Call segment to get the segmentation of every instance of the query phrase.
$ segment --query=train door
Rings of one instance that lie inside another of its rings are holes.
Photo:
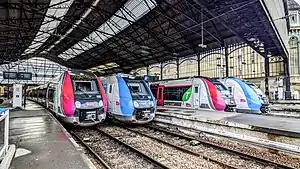
[[[45,97],[46,108],[49,108],[50,96],[49,86],[48,88],[47,86],[46,93],[46,99]]]
[[[46,97],[47,108],[51,108],[50,109],[55,111],[55,87],[51,84],[50,83],[47,89],[47,99]]]
[[[107,92],[108,106],[108,112],[111,113],[115,110],[115,103],[113,93],[113,85],[111,84],[107,84]]]
[[[193,88],[192,92],[193,92],[192,96],[193,94],[193,100],[194,108],[199,108],[200,107],[200,103],[199,102],[200,96],[199,91],[200,85],[196,84],[191,86],[193,87]]]
[[[160,106],[164,106],[164,99],[163,95],[164,91],[164,86],[159,85],[158,87],[157,94],[157,105]]]

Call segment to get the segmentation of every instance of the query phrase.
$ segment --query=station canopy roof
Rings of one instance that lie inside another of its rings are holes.
[[[105,74],[117,72],[129,72],[130,70],[160,62],[187,56],[237,43],[246,43],[255,48],[262,54],[270,54],[276,56],[288,56],[282,41],[278,36],[268,13],[264,7],[262,0],[7,0],[0,4],[0,64],[9,61],[14,61],[36,57],[43,57],[67,67],[79,69],[89,69]],[[264,51],[258,50],[257,40],[264,47]]]

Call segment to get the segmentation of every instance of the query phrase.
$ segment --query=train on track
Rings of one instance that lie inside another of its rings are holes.
[[[175,80],[170,80],[155,82],[151,83],[150,86],[152,91],[156,97],[158,106],[162,106],[166,105],[173,106],[177,106],[187,108],[192,108],[196,109],[201,108],[213,110],[224,111],[235,111],[236,105],[233,97],[227,87],[217,80],[205,77],[195,77],[191,78]]]
[[[265,94],[254,84],[248,81],[247,81],[232,77],[228,77],[230,78],[217,79],[230,89],[233,94],[235,102],[237,103],[237,111],[239,112],[260,113],[267,113],[271,111],[270,108],[269,102]]]
[[[153,95],[147,82],[143,79],[126,74],[118,74],[110,76],[103,78],[103,82],[105,86],[108,103],[108,109],[109,115],[118,120],[126,123],[143,124],[147,123],[153,120],[155,116],[156,108],[156,101]]]
[[[104,121],[106,117],[107,107],[107,101],[104,88],[101,80],[92,73],[87,71],[79,70],[74,70],[70,71],[66,71],[60,75],[43,85],[33,88],[27,90],[27,96],[29,99],[39,103],[43,105],[48,109],[52,111],[55,115],[65,123],[77,126],[92,126],[100,123]]]

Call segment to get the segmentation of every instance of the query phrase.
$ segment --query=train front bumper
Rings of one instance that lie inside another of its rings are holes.
[[[234,104],[228,104],[230,105],[226,105],[225,111],[230,112],[236,112],[236,105]]]
[[[116,119],[121,121],[125,123],[143,124],[144,124],[148,123],[154,119],[155,115],[154,108],[142,109],[137,109],[137,107],[134,111],[132,116],[130,116],[114,115],[114,116]]]
[[[92,126],[98,124],[102,122],[106,119],[106,115],[103,110],[103,108],[99,109],[76,109],[75,116],[73,117],[66,117],[65,119],[68,123],[72,123],[73,125],[80,126]]]
[[[261,108],[260,109],[262,113],[270,113],[271,111],[271,109],[269,104],[262,104]]]

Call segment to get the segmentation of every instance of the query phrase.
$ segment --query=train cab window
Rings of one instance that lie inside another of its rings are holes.
[[[133,93],[137,93],[141,92],[141,90],[139,84],[128,84],[128,85]]]
[[[198,93],[198,87],[195,87],[194,90],[195,93]]]
[[[219,83],[215,83],[214,85],[216,86],[219,91],[226,91],[227,89],[224,85]]]
[[[130,81],[132,82],[127,82],[127,86],[128,86],[131,93],[131,94],[138,95],[146,95],[150,94],[148,90],[146,88],[145,84],[143,82],[135,81]]]
[[[75,81],[75,90],[81,92],[87,92],[92,91],[92,86],[91,82],[87,81],[89,82],[81,81]]]
[[[54,102],[55,90],[52,88],[50,88],[48,92],[49,101],[52,102]]]
[[[112,85],[109,85],[109,93],[112,93]]]

